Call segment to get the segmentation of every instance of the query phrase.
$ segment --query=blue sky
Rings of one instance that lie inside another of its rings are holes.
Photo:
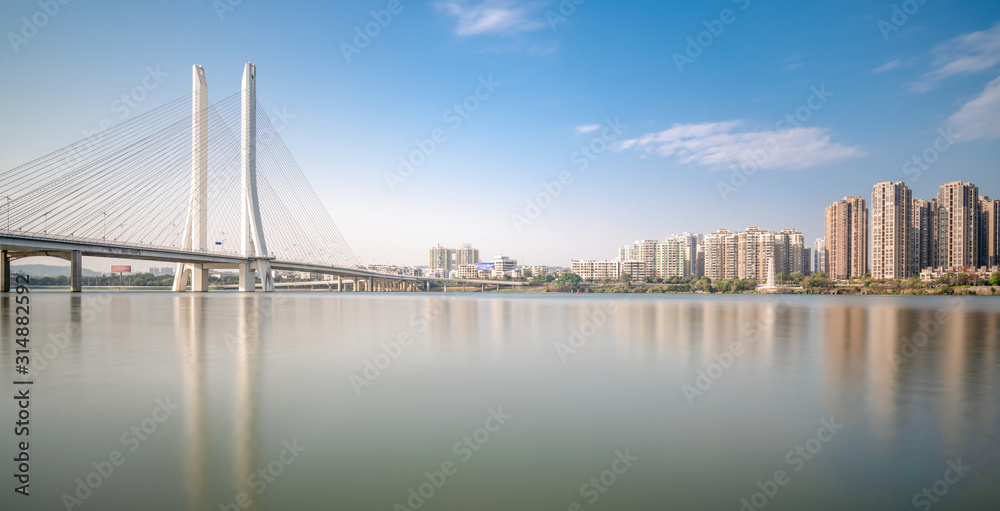
[[[940,184],[956,180],[973,181],[985,195],[1000,196],[1000,3],[993,1],[854,1],[816,2],[737,0],[650,2],[489,0],[285,2],[201,0],[150,3],[70,0],[28,39],[23,24],[43,9],[37,2],[3,2],[0,14],[6,45],[0,49],[0,97],[6,122],[0,124],[0,167],[8,169],[77,140],[102,124],[147,111],[189,92],[191,64],[204,64],[214,101],[237,91],[245,59],[258,64],[258,97],[271,116],[288,118],[282,136],[362,263],[426,264],[428,246],[473,243],[486,256],[503,253],[529,264],[568,265],[571,258],[613,258],[619,245],[686,231],[706,233],[724,227],[798,228],[811,240],[822,235],[824,207],[846,195],[869,196],[874,182],[906,180],[917,197],[932,198]],[[114,101],[143,82],[150,70],[157,71],[156,86],[132,109]],[[441,142],[423,146],[422,163],[399,175],[400,162],[436,136]],[[934,157],[918,174],[903,167],[917,155]],[[948,129],[959,138],[933,144]],[[744,180],[732,175],[740,168],[753,172]],[[357,38],[367,25],[374,38]],[[100,270],[106,260],[86,264]]]

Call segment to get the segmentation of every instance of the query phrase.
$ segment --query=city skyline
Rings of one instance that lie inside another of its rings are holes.
[[[673,232],[712,232],[755,209],[754,225],[798,228],[809,240],[823,236],[823,220],[810,214],[794,225],[780,225],[815,204],[827,204],[877,181],[908,181],[915,196],[930,197],[937,183],[961,179],[998,190],[997,85],[1000,5],[924,5],[902,25],[884,28],[893,11],[880,5],[822,6],[719,2],[715,7],[581,4],[572,15],[550,27],[546,13],[559,4],[512,2],[406,4],[357,55],[343,51],[385,2],[289,9],[246,3],[218,13],[211,5],[138,5],[110,2],[80,10],[69,4],[25,43],[11,44],[0,56],[12,79],[0,85],[3,95],[22,99],[10,105],[12,122],[0,130],[7,143],[0,162],[8,170],[106,125],[127,119],[188,93],[187,70],[193,61],[205,65],[213,101],[237,89],[235,63],[252,57],[260,66],[261,102],[363,264],[422,264],[428,244],[471,242],[486,253],[510,253],[532,264],[561,265],[573,258],[602,258],[605,246]],[[132,32],[137,44],[90,53],[73,41],[112,31]],[[439,128],[445,137],[402,182],[386,180]],[[3,5],[8,32],[18,34],[38,8],[36,4]],[[688,48],[727,7],[736,19],[704,48]],[[146,32],[116,23],[116,12],[138,10],[163,22]],[[527,225],[515,222],[548,188],[560,194]],[[273,44],[272,33],[291,30],[314,35]],[[826,39],[832,32],[856,34],[849,42],[827,49]],[[602,211],[630,212],[637,220],[624,227]],[[581,170],[579,147],[604,148]],[[623,25],[661,23],[661,30],[621,31]],[[564,71],[583,65],[595,71],[589,80]],[[734,178],[731,169],[749,162],[745,179]],[[609,29],[618,37],[599,43],[589,41]],[[492,6],[498,17],[485,19],[478,5]],[[64,66],[46,66],[46,57],[58,54]],[[697,219],[681,213],[708,205]],[[809,21],[822,12],[830,26]],[[563,171],[573,182],[558,185]]]

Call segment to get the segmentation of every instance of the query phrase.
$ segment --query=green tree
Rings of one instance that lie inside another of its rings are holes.
[[[575,286],[580,284],[583,280],[580,276],[574,273],[564,273],[557,278],[555,282],[559,285],[570,285]]]
[[[698,280],[694,282],[694,286],[697,290],[705,292],[711,292],[712,288],[712,282],[710,278],[706,276],[701,276]]]
[[[825,272],[818,272],[808,276],[803,279],[803,286],[812,289],[818,289],[833,287],[833,281],[829,278]]]
[[[992,286],[1000,286],[1000,272],[997,272],[993,274],[989,280],[989,285]]]

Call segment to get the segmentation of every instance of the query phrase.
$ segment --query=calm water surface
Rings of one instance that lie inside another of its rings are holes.
[[[161,510],[404,510],[609,510],[766,509],[771,510],[1000,509],[1000,298],[545,295],[282,293],[274,295],[135,293],[34,292],[31,313],[35,371],[31,405],[31,498],[13,493],[15,405],[4,399],[1,432],[4,481],[0,509]],[[10,296],[2,296],[0,374],[12,394],[14,342]],[[969,467],[943,483],[949,463]],[[927,507],[913,496],[931,487]]]

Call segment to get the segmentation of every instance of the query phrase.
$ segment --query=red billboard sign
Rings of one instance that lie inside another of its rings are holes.
[[[111,265],[111,273],[131,273],[131,265]]]

